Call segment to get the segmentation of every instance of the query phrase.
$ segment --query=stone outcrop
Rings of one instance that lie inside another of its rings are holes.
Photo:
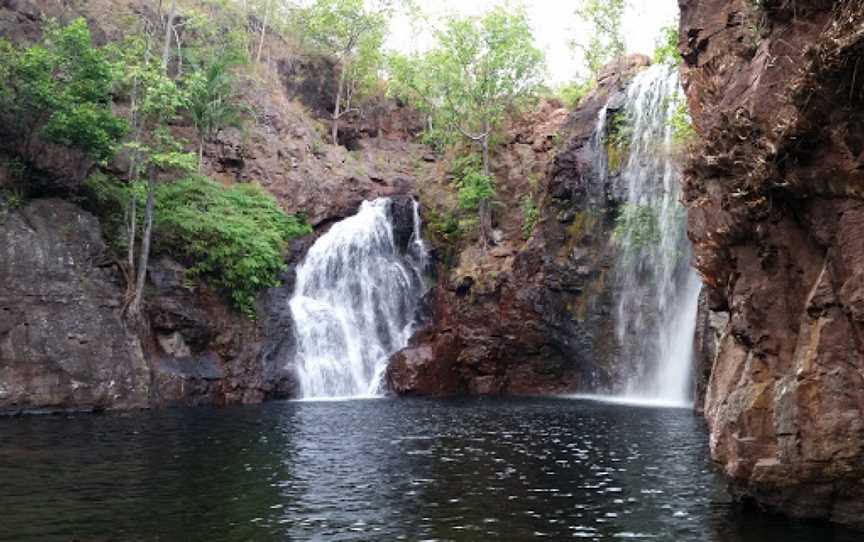
[[[316,232],[293,243],[286,257],[288,269],[281,278],[284,285],[262,293],[255,323],[230,310],[224,295],[186,278],[186,269],[163,253],[151,258],[145,299],[146,329],[129,330],[122,316],[125,283],[103,238],[99,218],[70,201],[82,201],[87,209],[98,214],[98,205],[89,201],[80,184],[98,166],[79,153],[35,139],[22,150],[20,134],[4,131],[15,123],[0,127],[0,322],[0,413],[111,409],[179,405],[247,403],[296,396],[297,384],[290,363],[293,353],[293,324],[287,302],[293,287],[293,269],[313,241],[334,222],[354,213],[363,200],[384,196],[405,196],[413,192],[418,168],[434,168],[434,161],[422,161],[429,149],[409,140],[417,128],[416,115],[386,99],[364,108],[365,114],[345,117],[343,129],[352,149],[327,144],[325,136],[335,66],[322,58],[301,62],[276,33],[270,33],[265,41],[266,62],[253,81],[242,81],[242,99],[254,112],[242,129],[225,128],[204,144],[204,173],[224,183],[255,182],[272,194],[287,212],[302,212]],[[97,44],[122,35],[116,24],[126,16],[156,20],[155,6],[142,0],[94,0],[69,6],[46,0],[0,0],[0,37],[24,44],[40,39],[43,23],[51,17],[65,22],[79,16],[85,17]],[[412,230],[413,216],[408,197],[400,197],[400,234],[406,244]],[[195,135],[189,123],[179,118],[171,127],[178,140],[194,141]],[[101,168],[121,181],[129,170],[122,156]],[[14,169],[14,164],[26,164],[26,181]],[[119,111],[129,104],[116,103]]]
[[[833,2],[815,0],[750,2],[743,0],[682,0],[681,38],[684,83],[700,140],[688,163],[685,193],[696,263],[707,287],[707,307],[721,327],[715,346],[704,349],[709,375],[703,403],[713,459],[722,467],[736,496],[798,517],[823,518],[864,528],[864,301],[864,77],[864,2],[853,0]]]
[[[429,328],[419,334],[408,348],[392,357],[387,376],[390,389],[401,395],[502,394],[534,394],[603,389],[613,381],[615,340],[610,314],[613,295],[607,276],[613,255],[609,242],[617,210],[613,179],[595,172],[592,138],[600,109],[608,103],[622,102],[628,80],[637,70],[648,65],[648,59],[636,55],[608,68],[596,89],[572,114],[548,104],[511,126],[510,139],[493,158],[498,196],[502,203],[496,215],[497,245],[484,252],[472,241],[463,247],[454,266],[440,270],[438,283],[429,296],[433,314]],[[531,191],[532,178],[537,184],[540,218],[528,241],[522,241],[520,200]]]
[[[55,409],[68,407],[99,409],[109,405],[125,408],[148,405],[151,374],[138,338],[126,329],[120,314],[122,293],[113,273],[107,268],[106,253],[98,220],[70,203],[57,200],[40,200],[19,211],[6,214],[0,225],[0,389],[0,411]]]
[[[267,398],[291,396],[293,376],[281,360],[260,355],[263,344],[258,326],[233,312],[219,297],[202,286],[187,283],[184,267],[164,257],[152,263],[145,305],[149,329],[132,331],[122,315],[124,292],[122,277],[102,238],[102,229],[97,218],[66,200],[35,199],[21,209],[9,209],[6,201],[0,202],[0,336],[0,413],[119,409],[157,406],[261,402]]]

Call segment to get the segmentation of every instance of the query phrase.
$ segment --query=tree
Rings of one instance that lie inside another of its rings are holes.
[[[586,39],[573,41],[572,45],[582,50],[586,67],[591,77],[596,80],[600,71],[607,63],[622,56],[626,49],[625,42],[622,32],[622,20],[627,0],[582,0],[576,11],[576,15],[591,28]]]
[[[338,145],[338,129],[340,117],[352,112],[352,99],[356,98],[355,93],[377,76],[377,69],[381,63],[381,50],[385,37],[386,26],[393,11],[388,0],[369,2],[362,0],[316,0],[304,14],[306,32],[310,39],[327,53],[335,56],[339,66],[332,119],[331,138],[334,145]]]
[[[116,145],[126,132],[127,126],[124,120],[114,115],[111,110],[112,75],[111,66],[103,50],[93,46],[90,33],[85,21],[79,18],[63,28],[52,21],[47,25],[42,42],[21,50],[0,39],[0,74],[5,82],[0,93],[0,113],[8,115],[15,131],[20,134],[23,141],[22,154],[29,159],[33,158],[33,144],[37,136],[53,142],[79,149],[95,160],[106,160],[112,156]]]
[[[220,129],[227,126],[237,125],[241,122],[243,109],[237,99],[234,76],[230,73],[231,63],[227,58],[217,57],[210,60],[210,63],[195,71],[185,80],[184,85],[187,97],[187,108],[198,137],[198,169],[200,173],[203,162],[203,150],[205,142],[209,139]]]
[[[464,175],[460,185],[462,207],[476,206],[479,212],[481,245],[487,246],[491,235],[491,214],[490,201],[494,191],[490,170],[490,139],[494,130],[506,116],[539,90],[544,72],[544,55],[534,44],[534,39],[525,9],[499,5],[480,17],[448,17],[442,30],[436,33],[437,46],[427,53],[402,62],[408,62],[408,66],[397,66],[392,74],[396,88],[415,102],[422,104],[434,118],[438,127],[479,147],[481,156],[479,172]]]
[[[170,47],[170,42],[163,42],[163,51],[158,63],[153,50],[154,36],[145,32],[129,38],[115,48],[114,68],[118,81],[118,92],[129,92],[129,115],[133,128],[130,139],[122,146],[130,155],[129,179],[132,186],[127,209],[127,266],[127,318],[136,323],[139,319],[151,247],[154,216],[154,195],[158,173],[166,171],[190,172],[196,169],[195,155],[184,151],[181,144],[171,136],[168,124],[188,102],[187,94],[167,74],[165,47]],[[137,193],[146,192],[145,209],[137,265],[135,265],[136,231],[138,227],[137,212]],[[141,188],[142,177],[146,178],[146,186]]]

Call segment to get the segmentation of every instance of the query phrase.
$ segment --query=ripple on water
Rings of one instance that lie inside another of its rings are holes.
[[[538,400],[447,402],[371,400],[340,402],[287,402],[249,408],[182,410],[115,415],[0,420],[0,511],[0,540],[47,541],[77,539],[187,540],[280,542],[284,540],[527,540],[532,538],[601,540],[635,538],[682,541],[759,542],[767,538],[792,542],[831,541],[836,534],[801,524],[773,523],[741,516],[727,507],[721,483],[708,460],[703,426],[688,410],[650,409],[593,402]]]

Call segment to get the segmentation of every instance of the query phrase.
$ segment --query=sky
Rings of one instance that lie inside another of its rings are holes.
[[[584,29],[573,12],[577,3],[573,0],[525,0],[538,44],[546,53],[549,81],[554,84],[567,82],[573,79],[580,67],[581,58],[567,44]],[[652,53],[660,28],[672,22],[678,14],[677,0],[630,0],[623,24],[623,28],[629,52]],[[399,17],[393,22],[388,47],[404,52],[427,49],[431,44],[431,35],[412,27],[407,18]],[[417,0],[425,12],[434,17],[452,12],[468,15],[478,15],[496,4],[501,0]]]

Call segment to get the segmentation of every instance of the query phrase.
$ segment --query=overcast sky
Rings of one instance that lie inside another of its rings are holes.
[[[572,0],[525,0],[539,46],[545,50],[550,81],[555,84],[572,80],[580,66],[580,60],[568,44],[575,36],[584,31],[574,13],[576,3]],[[678,13],[677,0],[630,0],[624,23],[624,33],[629,51],[649,54],[653,51],[656,38],[661,27],[673,21]],[[434,17],[449,12],[476,15],[497,4],[501,0],[418,0],[424,11]],[[430,35],[410,26],[406,18],[397,18],[393,25],[389,46],[402,51],[420,50],[430,47]]]

